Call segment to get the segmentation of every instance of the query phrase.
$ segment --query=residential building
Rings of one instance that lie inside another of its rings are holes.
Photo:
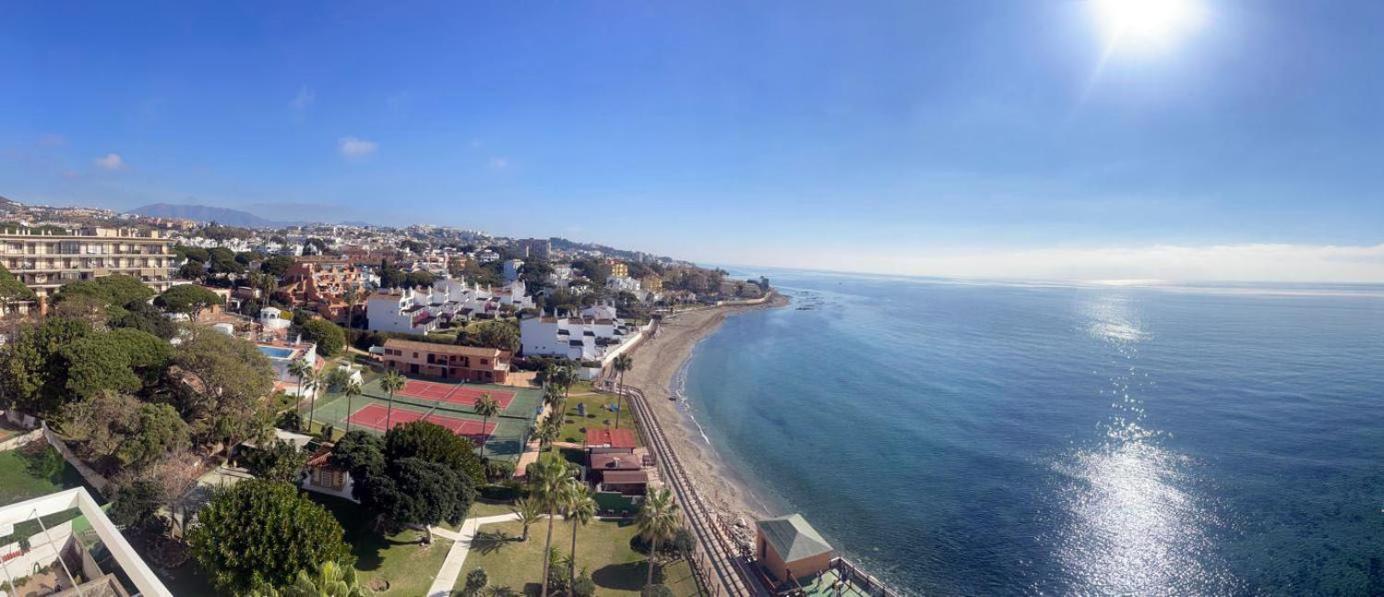
[[[404,373],[442,379],[484,383],[506,383],[510,369],[511,353],[499,349],[412,341],[397,339],[390,339],[385,342],[382,357],[386,367]]]
[[[173,241],[161,231],[129,228],[108,228],[98,227],[77,230],[68,235],[26,230],[7,230],[0,234],[0,262],[37,295],[42,309],[48,298],[63,284],[115,274],[125,274],[139,279],[157,291],[164,291],[170,286],[176,258],[172,249]]]
[[[610,276],[615,277],[628,277],[629,275],[628,265],[621,261],[613,259],[607,259],[606,262],[610,269]]]
[[[290,370],[292,362],[302,359],[315,369],[319,368],[315,344],[296,339],[291,341],[287,340],[274,340],[256,343],[259,350],[268,358],[275,373],[275,389],[294,396],[316,395],[299,386],[299,380]]]
[[[366,303],[369,330],[416,334],[426,334],[451,321],[496,317],[506,306],[515,310],[533,307],[533,298],[526,296],[526,286],[522,280],[498,289],[469,285],[456,278],[441,278],[430,287],[378,291],[369,297]]]
[[[642,329],[612,316],[613,307],[596,309],[588,308],[589,313],[579,317],[563,317],[543,315],[526,318],[520,321],[522,351],[525,356],[555,356],[579,360],[596,361],[604,364],[633,345],[642,334]]]
[[[299,257],[285,273],[278,293],[285,300],[315,312],[332,321],[341,324],[349,324],[352,307],[359,310],[364,286],[364,279],[360,268],[345,257]]]
[[[519,252],[529,259],[548,260],[551,255],[551,241],[547,239],[530,238],[517,241]]]
[[[585,433],[584,448],[590,458],[604,454],[619,454],[632,455],[637,447],[637,442],[633,430],[624,428],[606,428],[588,428]]]
[[[640,279],[640,284],[643,289],[653,293],[658,293],[662,291],[663,287],[663,282],[661,277],[656,274],[649,274]]]
[[[612,275],[606,279],[606,288],[618,292],[622,292],[639,293],[641,289],[641,284],[639,280],[626,276],[616,276]]]

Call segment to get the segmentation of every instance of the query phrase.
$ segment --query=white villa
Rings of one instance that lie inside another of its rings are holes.
[[[492,316],[498,313],[501,306],[511,305],[516,309],[532,308],[533,298],[526,296],[525,283],[518,281],[498,289],[480,287],[477,283],[469,286],[458,278],[444,278],[435,281],[432,287],[381,291],[371,295],[367,301],[367,314],[370,330],[416,334],[424,334],[437,329],[444,323],[455,320],[470,320],[478,316]]]
[[[524,319],[520,322],[522,351],[525,356],[554,356],[605,363],[632,346],[643,333],[643,329],[615,317],[615,308],[607,304],[601,304],[582,310],[580,317],[563,317],[543,315]]]

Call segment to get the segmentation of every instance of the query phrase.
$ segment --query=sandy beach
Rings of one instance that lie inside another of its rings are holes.
[[[776,293],[770,300],[762,304],[749,306],[724,306],[680,313],[663,319],[658,335],[637,347],[633,354],[634,366],[625,376],[625,383],[643,391],[683,464],[698,486],[699,493],[709,502],[714,503],[726,522],[747,521],[773,514],[740,480],[702,436],[687,414],[679,410],[677,403],[669,399],[673,394],[671,384],[699,341],[718,329],[727,316],[751,310],[780,307],[788,303],[788,299]]]

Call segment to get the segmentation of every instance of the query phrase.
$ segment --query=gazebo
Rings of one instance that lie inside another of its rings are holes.
[[[787,516],[762,520],[757,523],[756,555],[761,565],[774,581],[781,583],[800,578],[814,576],[828,569],[831,561],[835,556],[834,549],[799,513]]]

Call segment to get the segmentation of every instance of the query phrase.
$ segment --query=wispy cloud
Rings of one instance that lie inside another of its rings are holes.
[[[375,153],[378,148],[378,143],[352,136],[348,136],[339,139],[338,148],[341,155],[349,159],[358,159]]]
[[[93,162],[95,166],[107,171],[118,171],[126,168],[126,164],[123,158],[120,154],[111,152],[94,159]]]
[[[290,103],[290,106],[296,110],[303,111],[315,103],[315,92],[305,86],[301,86],[297,94]]]

